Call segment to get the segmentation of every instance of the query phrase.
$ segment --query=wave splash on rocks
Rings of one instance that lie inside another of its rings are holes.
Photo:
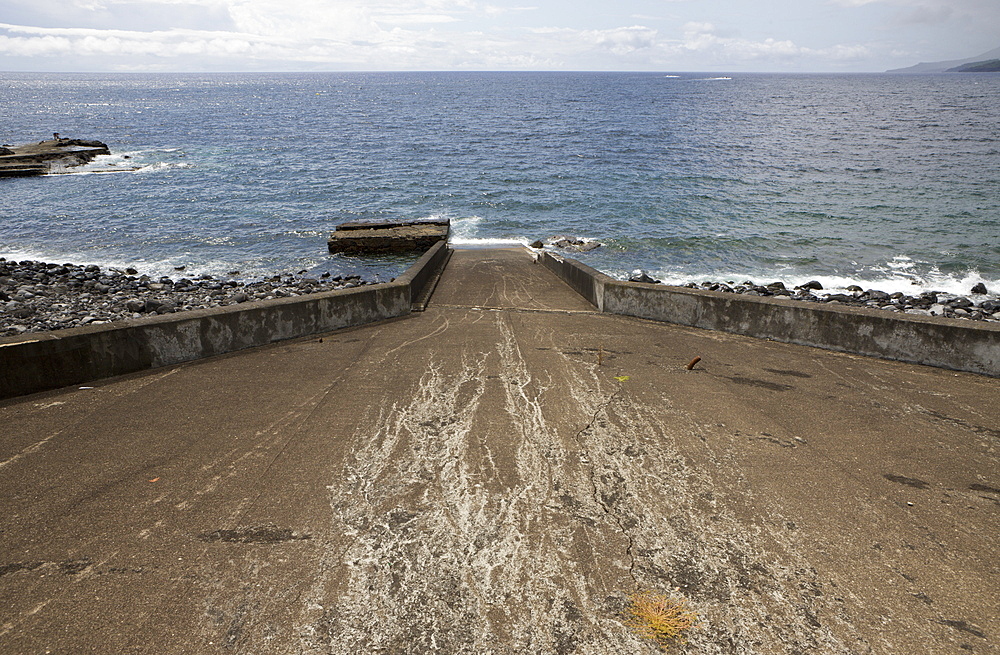
[[[297,296],[370,284],[358,275],[342,277],[325,273],[318,277],[305,277],[302,273],[277,275],[252,282],[219,279],[207,274],[194,279],[182,278],[176,281],[166,276],[153,278],[134,269],[103,269],[96,265],[59,264],[36,261],[9,261],[0,256],[0,337],[100,324],[152,315],[225,306],[260,300]]]

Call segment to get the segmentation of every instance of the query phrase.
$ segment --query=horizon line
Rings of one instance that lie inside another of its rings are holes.
[[[945,71],[906,73],[899,73],[900,69],[894,69],[875,71],[784,71],[688,70],[673,69],[653,70],[620,69],[606,70],[580,69],[412,69],[400,70],[386,69],[330,70],[300,70],[278,69],[244,70],[200,70],[178,69],[169,70],[0,70],[0,74],[66,74],[70,75],[99,74],[141,75],[148,74],[359,74],[427,74],[431,73],[506,74],[636,74],[652,75],[671,74],[683,75],[692,74],[743,75],[875,75],[884,74],[933,75],[944,74]]]

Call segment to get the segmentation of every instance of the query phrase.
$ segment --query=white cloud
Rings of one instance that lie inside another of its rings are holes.
[[[899,23],[941,24],[953,18],[992,21],[1000,18],[1000,4],[994,0],[828,0],[834,5],[850,8],[856,8],[868,6],[882,6],[893,10],[893,21]]]
[[[900,12],[898,16],[899,21],[905,23],[934,25],[943,23],[950,19],[954,14],[954,8],[949,5],[940,5],[936,6],[928,5],[922,5]]]
[[[167,60],[189,58],[264,62],[284,62],[291,67],[319,64],[331,67],[382,69],[474,68],[481,69],[539,68],[579,68],[606,69],[669,65],[672,58],[698,56],[700,60],[725,68],[735,68],[748,61],[776,61],[795,57],[849,59],[866,55],[865,49],[844,46],[823,50],[806,49],[786,40],[769,39],[754,41],[721,35],[710,23],[689,23],[680,42],[663,39],[657,30],[638,25],[597,30],[580,30],[556,27],[532,28],[514,36],[468,32],[444,32],[432,28],[410,29],[399,26],[408,22],[423,23],[427,15],[405,15],[389,30],[364,13],[350,13],[316,18],[317,26],[291,39],[278,18],[246,13],[236,20],[242,29],[236,32],[185,30],[181,29],[146,32],[84,28],[37,28],[0,24],[0,55],[29,57],[120,58],[135,67],[134,57],[154,58],[153,67],[161,67]]]
[[[288,0],[234,0],[228,9],[238,32],[267,36],[310,39],[315,38],[345,39],[354,38],[369,38],[380,31],[370,10],[353,2],[318,0],[295,0],[294,11],[290,11]]]
[[[126,57],[146,56],[155,57],[170,57],[192,55],[215,57],[249,56],[265,58],[284,57],[294,53],[290,45],[279,40],[253,35],[228,32],[202,32],[186,30],[177,30],[157,32],[133,32],[118,30],[98,30],[90,28],[29,28],[0,24],[0,46],[0,54],[23,56],[58,57],[63,56],[84,57],[103,56]]]
[[[619,6],[583,2],[571,16],[553,5],[512,4],[518,0],[209,0],[0,0],[0,70],[11,67],[4,62],[43,62],[43,68],[101,69],[231,70],[250,69],[291,70],[507,69],[528,68],[615,70],[828,70],[841,64],[863,68],[862,62],[900,50],[900,41],[876,45],[873,40],[854,42],[829,34],[799,32],[773,18],[750,25],[755,9],[745,9],[729,22],[717,15],[708,22],[709,9],[700,3],[669,2],[670,14],[657,17],[640,10],[662,10],[667,4],[627,0]],[[955,21],[975,8],[996,15],[996,0],[796,0],[796,7],[813,3],[839,15],[873,14],[914,30]]]
[[[801,59],[817,61],[832,59],[839,61],[861,59],[871,55],[870,49],[864,46],[854,45],[840,45],[817,49],[800,46],[790,40],[768,38],[757,41],[725,35],[718,30],[710,23],[691,22],[685,25],[683,40],[673,48],[700,54],[715,61],[739,63],[758,60],[775,61],[791,59]]]
[[[388,15],[382,16],[379,20],[391,24],[442,24],[446,23],[459,22],[460,19],[453,16],[438,14],[398,14],[396,15]]]
[[[578,52],[595,49],[609,51],[618,55],[629,54],[637,50],[655,46],[657,33],[655,30],[641,26],[632,26],[599,30],[581,30],[553,27],[537,28],[530,30],[533,34],[546,37],[545,41],[551,44],[559,43],[571,51]],[[544,41],[535,41],[536,47],[546,47]]]
[[[509,7],[490,4],[485,4],[480,9],[485,15],[492,18],[512,14],[537,11],[538,6],[513,6]]]

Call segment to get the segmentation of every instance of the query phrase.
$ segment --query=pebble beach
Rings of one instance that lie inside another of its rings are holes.
[[[890,293],[875,289],[865,289],[856,285],[849,286],[846,293],[827,293],[819,281],[811,281],[790,289],[780,281],[761,285],[748,280],[741,283],[730,282],[715,282],[689,283],[681,286],[688,288],[766,297],[770,296],[785,297],[799,301],[870,308],[915,315],[934,316],[992,322],[1000,322],[1000,300],[982,284],[975,285],[968,296],[952,294],[940,291],[929,291],[910,296],[901,292]],[[643,270],[635,270],[628,280],[634,282],[661,283]]]
[[[205,274],[193,279],[166,276],[152,277],[132,268],[121,270],[94,265],[62,264],[36,261],[10,261],[0,257],[0,337],[102,324],[152,315],[218,307],[268,299],[297,296],[370,284],[359,276],[336,276],[326,273],[316,277],[307,277],[304,272],[281,274],[253,281],[226,279]]]
[[[0,337],[72,328],[140,318],[145,316],[219,307],[275,298],[291,297],[359,286],[373,283],[357,275],[337,276],[327,273],[311,278],[306,271],[281,274],[250,281],[235,279],[241,272],[233,270],[228,278],[204,274],[194,278],[145,275],[135,268],[103,268],[95,264],[62,264],[29,260],[15,261],[0,257]],[[741,283],[715,282],[689,283],[684,287],[747,295],[784,297],[798,301],[872,308],[901,313],[1000,323],[1000,301],[984,287],[975,289],[968,297],[933,291],[912,295],[852,287],[849,293],[825,293],[817,281],[788,290],[782,282],[758,284],[748,280]],[[636,270],[629,281],[659,283],[643,271]]]

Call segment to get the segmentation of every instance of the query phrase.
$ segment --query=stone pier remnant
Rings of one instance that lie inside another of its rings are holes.
[[[419,220],[387,221],[374,222],[356,221],[339,224],[328,240],[328,245],[330,253],[373,254],[403,252],[428,249],[440,240],[447,240],[450,232],[450,219],[421,219]]]

